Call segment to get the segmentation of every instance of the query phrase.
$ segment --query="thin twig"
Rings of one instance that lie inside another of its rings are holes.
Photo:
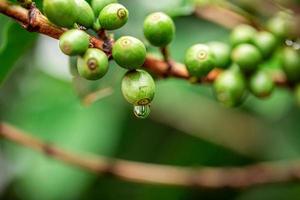
[[[175,62],[169,59],[169,63],[172,63],[172,66],[170,70],[169,64],[162,60],[156,58],[152,55],[148,54],[144,64],[144,68],[152,72],[158,76],[165,77],[167,73],[168,77],[173,77],[190,80],[189,74],[184,65],[180,63]],[[39,12],[35,15],[35,19],[31,25],[33,27],[33,31],[49,36],[53,38],[58,39],[62,33],[67,30],[56,26],[49,22],[45,16],[44,16]],[[0,12],[14,19],[26,27],[29,23],[28,10],[26,9],[8,2],[5,0],[0,0]],[[90,36],[90,46],[96,48],[103,49],[104,45],[105,44],[103,40]],[[210,73],[210,76],[202,78],[199,82],[203,83],[212,82],[216,78],[219,73],[219,70],[215,70]],[[283,86],[287,85],[286,82],[286,78],[283,76],[276,76],[276,79],[274,80],[278,85]],[[220,21],[224,20],[223,17]]]
[[[217,189],[218,188],[243,188],[257,185],[273,183],[280,183],[296,181],[300,181],[300,161],[270,162],[262,163],[249,166],[239,167],[204,167],[198,168],[169,166],[165,165],[152,164],[109,158],[98,156],[84,156],[66,151],[56,146],[42,141],[6,123],[0,123],[0,137],[42,153],[50,157],[61,161],[72,166],[80,168],[96,174],[109,174],[123,180],[141,183],[188,187],[205,188]]]

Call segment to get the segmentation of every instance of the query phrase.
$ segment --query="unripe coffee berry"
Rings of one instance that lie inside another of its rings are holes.
[[[196,44],[188,49],[185,56],[185,64],[189,73],[191,76],[200,78],[208,74],[215,66],[215,58],[213,54],[208,46],[203,44]]]
[[[300,81],[300,55],[297,51],[290,47],[287,47],[282,50],[282,66],[289,81],[295,82],[296,81]]]
[[[122,83],[122,91],[123,95],[128,102],[134,105],[146,105],[150,104],[154,97],[155,93],[155,83],[153,79],[149,73],[143,70],[132,70],[127,72],[123,78]]]
[[[276,48],[277,44],[277,40],[275,36],[269,32],[264,31],[262,32],[258,32],[255,36],[253,42],[255,46],[259,49],[263,56],[263,57],[267,58],[268,57],[273,53]]]
[[[146,57],[146,49],[143,43],[139,40],[133,37],[129,36],[123,36],[115,42],[115,43],[112,50],[112,54],[115,61],[122,67],[129,69],[136,69],[143,65],[144,62]]]
[[[215,81],[213,86],[215,95],[216,95],[217,100],[227,107],[231,107],[239,105],[242,101],[243,98],[245,94],[246,88],[245,80],[242,74],[241,73],[234,70],[226,70],[219,75]]]
[[[114,30],[119,28],[126,24],[128,17],[129,14],[127,9],[122,5],[117,3],[113,3],[104,7],[101,11],[99,17],[99,21],[101,25],[101,27],[107,30]]]
[[[73,29],[74,30],[69,30],[62,34],[59,40],[59,44],[61,51],[67,55],[71,56],[83,54],[88,49],[89,45],[89,38],[88,34],[81,30]]]
[[[101,78],[107,73],[108,69],[108,58],[105,53],[98,49],[93,48],[89,48],[86,52],[82,57],[78,57],[77,64],[77,68],[80,75],[81,76],[89,80],[96,80]]]
[[[291,31],[292,27],[291,22],[293,19],[291,19],[291,16],[287,13],[281,12],[276,16],[268,21],[267,26],[269,31],[275,35],[275,36],[281,40],[283,40],[287,37],[288,37]]]
[[[43,3],[43,9],[45,14],[49,20],[50,21],[55,24],[62,27],[66,27],[69,28],[73,26],[76,21],[78,17],[78,11],[77,9],[75,0],[44,0]]]
[[[269,97],[272,93],[274,89],[274,82],[270,74],[269,74],[265,71],[260,70],[251,76],[250,81],[250,89],[253,94],[257,97],[262,98]]]
[[[173,39],[175,35],[175,26],[173,21],[169,16],[164,13],[160,12],[155,12],[157,13],[153,13],[146,17],[145,21],[144,22],[144,34],[147,40],[153,45],[159,47],[164,47],[168,45]]]
[[[91,3],[92,8],[96,17],[98,17],[102,9],[106,6],[112,3],[117,3],[117,0],[92,0]]]
[[[238,64],[242,71],[248,72],[252,72],[253,71],[257,68],[259,64],[262,60],[262,56],[259,50],[254,46],[250,44],[241,44],[239,45],[233,49],[232,56],[232,60],[237,64]]]
[[[210,49],[214,55],[215,61],[215,66],[219,68],[223,68],[223,69],[227,68],[230,64],[231,48],[226,43],[218,42],[212,42],[208,44],[208,45]]]
[[[87,28],[92,28],[95,20],[95,16],[93,11],[90,5],[84,0],[75,0],[77,5],[78,12],[79,14],[77,19],[76,22],[81,25]]]
[[[230,36],[230,40],[232,45],[235,46],[244,43],[252,43],[254,37],[256,33],[256,30],[252,27],[248,25],[240,25],[236,27],[235,27],[232,32]]]

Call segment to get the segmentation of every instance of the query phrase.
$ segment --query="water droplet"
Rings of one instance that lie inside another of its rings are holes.
[[[150,113],[150,105],[137,105],[139,106],[134,106],[134,113],[137,118],[144,119],[148,117]]]

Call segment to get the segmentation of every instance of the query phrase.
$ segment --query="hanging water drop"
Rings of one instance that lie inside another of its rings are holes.
[[[150,105],[137,105],[139,106],[134,106],[134,113],[137,118],[144,119],[148,117],[150,113]]]

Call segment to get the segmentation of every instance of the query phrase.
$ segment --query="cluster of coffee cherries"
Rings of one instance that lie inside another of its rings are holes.
[[[66,32],[62,34],[59,40],[59,46],[62,52],[68,56],[77,57],[77,70],[79,75],[88,80],[97,80],[103,77],[108,72],[109,66],[109,53],[118,65],[128,70],[123,78],[121,87],[123,95],[128,102],[134,106],[134,114],[139,118],[146,118],[150,112],[150,106],[155,94],[155,83],[151,75],[146,71],[139,69],[144,64],[146,57],[146,47],[139,39],[129,36],[123,36],[114,42],[111,46],[108,53],[96,48],[90,48],[90,36],[85,30],[92,30],[96,33],[118,29],[125,25],[130,14],[126,8],[115,0],[92,0],[90,4],[83,0],[43,0],[43,11],[47,18],[54,24],[61,27],[68,28]],[[149,15],[144,22],[144,34],[147,40],[153,45],[157,47],[166,47],[173,39],[175,32],[175,26],[171,18],[167,15],[161,12],[157,12]]]
[[[280,65],[285,73],[289,82],[293,84],[300,81],[300,57],[299,50],[294,46],[286,46],[285,41],[289,34],[291,20],[289,15],[285,13],[279,13],[279,15],[269,20],[266,30],[257,30],[251,26],[245,24],[239,25],[232,30],[230,37],[230,45],[220,42],[212,42],[205,44],[196,44],[188,49],[185,56],[185,62],[187,69],[192,77],[198,79],[208,75],[214,68],[220,68],[222,72],[215,80],[213,86],[214,92],[217,99],[226,106],[231,107],[240,105],[249,91],[258,98],[265,98],[270,96],[274,89],[275,84],[272,75],[265,64],[276,55],[280,55]]]

